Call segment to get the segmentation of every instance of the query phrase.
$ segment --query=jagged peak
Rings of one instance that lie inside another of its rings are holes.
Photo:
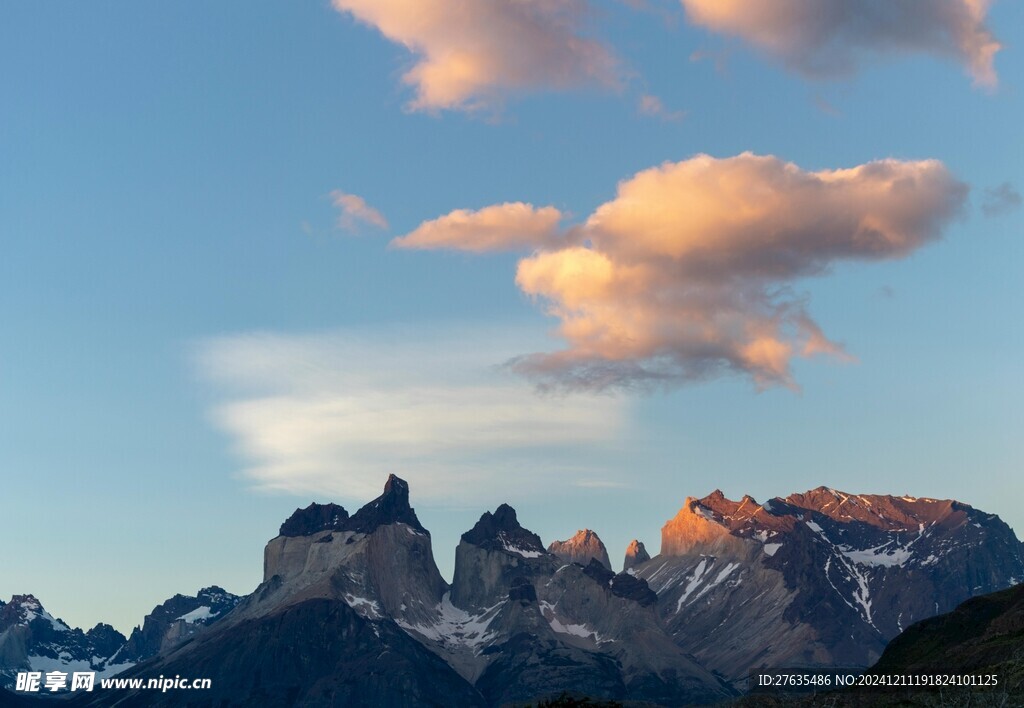
[[[393,495],[403,495],[408,502],[410,490],[408,483],[391,472],[386,480],[383,492],[383,496]]]
[[[599,544],[603,547],[603,543],[597,533],[589,529],[580,529],[571,537],[563,541],[553,541],[549,547],[558,544],[562,545],[569,544],[577,545],[590,544]]]
[[[46,621],[57,631],[66,631],[71,628],[61,620],[51,615],[34,595],[30,594],[12,595],[10,602],[0,605],[0,631],[11,625],[27,625],[38,619]]]
[[[687,497],[680,511],[662,529],[662,553],[674,554],[684,552],[695,545],[704,546],[715,542],[725,534],[743,538],[760,537],[762,533],[790,532],[802,520],[828,521],[841,524],[860,523],[888,530],[916,530],[922,525],[940,524],[954,527],[981,514],[969,506],[956,501],[920,497],[848,493],[832,487],[822,485],[803,493],[795,493],[785,497],[775,497],[760,505],[751,495],[746,494],[738,501],[731,500],[718,488],[703,498]]]
[[[325,531],[353,531],[359,533],[371,533],[380,526],[403,523],[425,534],[430,534],[420,523],[410,503],[410,489],[408,483],[392,473],[386,480],[382,494],[362,507],[352,516],[341,506],[333,503],[323,504],[313,503],[304,509],[298,509],[281,525],[279,536],[306,536]]]
[[[202,588],[198,591],[197,596],[213,596],[232,595],[220,586],[214,585]]]
[[[526,529],[519,523],[515,509],[503,503],[493,513],[485,512],[471,530],[463,534],[461,540],[467,543],[489,549],[500,548],[507,551],[522,553],[542,553],[546,552],[538,535]]]
[[[626,550],[624,565],[624,570],[628,570],[633,567],[649,560],[651,557],[643,543],[636,539],[631,541]]]
[[[95,642],[103,642],[112,645],[121,646],[127,641],[127,637],[112,626],[112,625],[105,623],[98,623],[93,627],[85,632],[85,636]]]
[[[17,606],[29,609],[41,609],[42,606],[40,601],[32,594],[17,594],[12,596],[9,604],[12,606]]]
[[[953,500],[922,497],[848,493],[831,487],[820,486],[803,493],[795,493],[777,501],[795,510],[815,512],[840,523],[855,521],[882,528],[895,529],[904,528],[913,529],[922,523],[927,524],[938,523],[948,520],[955,524],[973,510],[970,506]]]
[[[605,546],[597,534],[589,529],[580,529],[572,537],[564,541],[553,541],[547,548],[548,552],[570,562],[575,562],[585,565],[593,560],[599,561],[605,568],[610,568],[610,560]]]
[[[362,533],[370,533],[378,527],[397,523],[403,523],[419,531],[427,533],[426,529],[421,525],[410,503],[410,490],[408,482],[390,473],[381,495],[358,510],[346,524],[345,529]]]

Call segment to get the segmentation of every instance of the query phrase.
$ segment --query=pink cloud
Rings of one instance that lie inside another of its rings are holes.
[[[543,89],[562,89],[591,84],[610,86],[617,84],[617,61],[603,44],[584,35],[582,24],[588,7],[586,0],[333,0],[334,8],[378,29],[385,37],[404,46],[417,57],[414,64],[403,76],[403,82],[415,89],[415,96],[409,105],[414,110],[479,109],[492,106],[509,92]]]
[[[431,250],[440,249],[462,250],[476,252],[531,249],[554,244],[560,237],[559,224],[563,216],[559,210],[551,206],[538,209],[529,204],[518,202],[491,206],[475,211],[460,209],[439,218],[425,222],[408,234],[393,240],[392,245],[399,248]]]
[[[343,192],[339,190],[333,190],[330,195],[333,204],[340,212],[337,222],[338,227],[351,232],[357,230],[360,223],[368,224],[379,229],[388,229],[388,223],[385,217],[376,209],[372,207],[360,196]]]
[[[845,74],[854,71],[863,59],[873,54],[922,52],[953,57],[962,63],[978,85],[993,87],[998,83],[993,58],[1002,47],[985,24],[989,0],[681,0],[690,22],[716,32],[737,36],[781,60],[789,67],[806,74],[819,77]]]
[[[567,346],[561,351],[520,356],[512,366],[547,385],[589,388],[697,380],[732,372],[749,376],[759,386],[795,386],[791,371],[793,358],[820,355],[848,358],[840,345],[828,339],[807,311],[806,300],[791,293],[795,280],[825,273],[838,262],[901,259],[940,236],[943,228],[961,210],[968,190],[938,161],[881,160],[846,169],[810,172],[774,157],[745,154],[723,160],[703,155],[645,170],[620,183],[615,198],[599,206],[582,225],[558,229],[557,210],[527,238],[522,228],[510,228],[504,210],[512,206],[531,219],[543,211],[525,205],[502,205],[474,212],[456,212],[424,225],[400,241],[408,247],[461,249],[478,252],[518,247],[534,251],[518,263],[515,283],[560,322],[558,333]],[[495,216],[478,232],[471,216],[486,213]],[[460,228],[439,228],[452,219]]]

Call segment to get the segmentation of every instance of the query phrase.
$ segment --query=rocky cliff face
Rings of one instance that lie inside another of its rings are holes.
[[[1024,554],[1012,531],[996,517],[955,501],[871,495],[852,495],[824,487],[759,504],[749,496],[733,502],[717,491],[702,499],[688,498],[679,513],[663,527],[662,553],[631,569],[657,592],[660,617],[680,645],[707,666],[739,682],[751,667],[820,664],[867,666],[876,661],[888,641],[913,622],[950,609],[971,596],[1005,588],[1024,578]]]
[[[263,583],[220,622],[126,675],[183,674],[210,676],[217,691],[214,702],[235,705],[279,704],[377,706],[434,705],[484,705],[481,695],[446,663],[401,627],[438,622],[447,588],[435,565],[429,536],[410,505],[408,484],[391,475],[381,495],[350,516],[338,505],[314,505],[295,511],[265,548]],[[140,694],[127,698],[141,705],[178,705],[175,697],[156,699]]]
[[[266,545],[264,560],[264,582],[235,614],[234,620],[262,615],[310,598],[322,598],[345,601],[361,615],[374,619],[387,617],[406,622],[430,621],[435,615],[437,606],[448,587],[438,571],[433,557],[429,533],[423,528],[409,502],[408,483],[392,475],[388,480],[381,496],[366,505],[350,518],[342,508],[333,505],[329,513],[317,505],[296,511],[281,527],[281,534]],[[305,531],[304,535],[292,535],[294,528]]]
[[[640,578],[611,572],[602,562],[588,557],[588,565],[569,563],[546,551],[539,537],[521,525],[514,510],[506,504],[486,514],[460,539],[452,587],[442,581],[433,560],[429,537],[410,506],[408,485],[392,476],[381,496],[350,517],[340,508],[315,505],[296,511],[265,549],[264,582],[221,621],[127,675],[191,674],[209,676],[230,704],[288,700],[310,705],[493,705],[529,700],[566,691],[608,698],[678,703],[715,701],[731,695],[719,679],[694,662],[661,627],[656,610],[657,597]]]
[[[486,511],[472,529],[464,533],[456,550],[456,558],[451,597],[453,603],[458,607],[478,611],[491,606],[513,586],[538,575],[547,575],[557,560],[544,549],[539,536],[523,528],[518,521],[515,510],[503,503],[493,514]]]
[[[596,560],[610,571],[611,565],[606,547],[596,533],[588,529],[578,530],[573,537],[564,541],[555,541],[548,545],[548,552],[553,554],[565,561],[587,566],[591,560]]]
[[[514,510],[503,504],[493,514],[488,512],[462,538],[457,550],[452,592],[443,599],[442,620],[434,625],[406,626],[408,631],[449,661],[492,704],[531,700],[565,691],[612,699],[682,702],[719,701],[729,694],[720,681],[682,652],[660,626],[655,610],[656,596],[641,579],[626,574],[614,575],[603,562],[590,557],[586,567],[544,550],[539,537],[521,526]]]

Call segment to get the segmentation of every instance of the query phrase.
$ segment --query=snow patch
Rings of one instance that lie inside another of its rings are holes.
[[[842,554],[854,562],[861,565],[890,567],[895,566],[901,567],[912,558],[913,554],[909,547],[900,547],[890,548],[892,541],[876,547],[863,550],[841,550]]]
[[[186,623],[193,624],[201,622],[215,617],[220,613],[213,612],[211,606],[202,606],[175,619],[185,621]]]
[[[503,532],[498,534],[502,545],[502,546],[506,551],[514,553],[526,558],[536,558],[545,555],[545,551],[538,551],[520,548],[509,543]]]
[[[596,631],[590,629],[584,624],[564,623],[556,616],[554,606],[546,602],[541,602],[540,605],[542,614],[548,622],[551,629],[557,633],[565,634],[586,639],[592,639],[598,643],[604,641]]]
[[[345,594],[344,598],[351,608],[355,610],[360,614],[365,616],[368,615],[375,619],[382,616],[379,605],[376,601],[370,599],[352,595],[353,594]]]
[[[27,660],[31,671],[47,672],[58,671],[67,673],[80,672],[96,672],[97,677],[111,676],[132,667],[134,663],[129,662],[118,664],[109,664],[100,668],[103,659],[93,656],[93,663],[87,660],[77,660],[36,655],[28,655]]]
[[[453,644],[476,648],[493,638],[494,633],[489,630],[489,626],[499,613],[500,608],[506,603],[505,599],[475,615],[452,605],[449,592],[445,594],[437,607],[438,617],[434,623],[413,625],[397,618],[396,623],[408,632],[413,631],[426,638],[448,644]]]
[[[714,516],[712,512],[699,504],[694,504],[694,511],[699,515],[708,520],[714,521]]]
[[[702,558],[688,579],[688,583],[682,594],[677,602],[677,613],[681,610],[686,600],[693,591],[699,586],[704,575],[707,569],[707,558]]]

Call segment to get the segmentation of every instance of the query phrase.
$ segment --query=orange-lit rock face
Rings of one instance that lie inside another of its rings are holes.
[[[729,555],[744,553],[744,543],[742,539],[731,534],[729,528],[719,521],[711,510],[703,506],[699,500],[688,496],[683,506],[674,518],[668,521],[662,528],[662,541],[661,554],[671,556],[686,555],[694,552]]]
[[[611,569],[609,557],[605,546],[596,533],[588,529],[581,529],[573,537],[565,541],[553,541],[548,548],[548,552],[556,555],[566,561],[578,563],[585,566],[593,559],[598,560],[606,568]]]
[[[839,522],[858,521],[878,528],[890,530],[915,530],[922,524],[929,526],[935,525],[947,529],[954,529],[968,522],[967,506],[951,500],[881,495],[855,495],[824,487],[819,487],[804,493],[790,495],[783,501],[801,509],[812,509]]]
[[[684,555],[692,553],[744,555],[756,547],[745,540],[762,532],[772,533],[791,531],[796,519],[791,515],[774,515],[766,509],[770,502],[762,505],[748,495],[737,501],[730,500],[719,489],[700,499],[688,497],[677,515],[662,528],[662,555]]]
[[[639,564],[644,563],[650,560],[650,556],[644,544],[635,538],[627,548],[624,561],[624,570],[628,570],[633,567]]]

